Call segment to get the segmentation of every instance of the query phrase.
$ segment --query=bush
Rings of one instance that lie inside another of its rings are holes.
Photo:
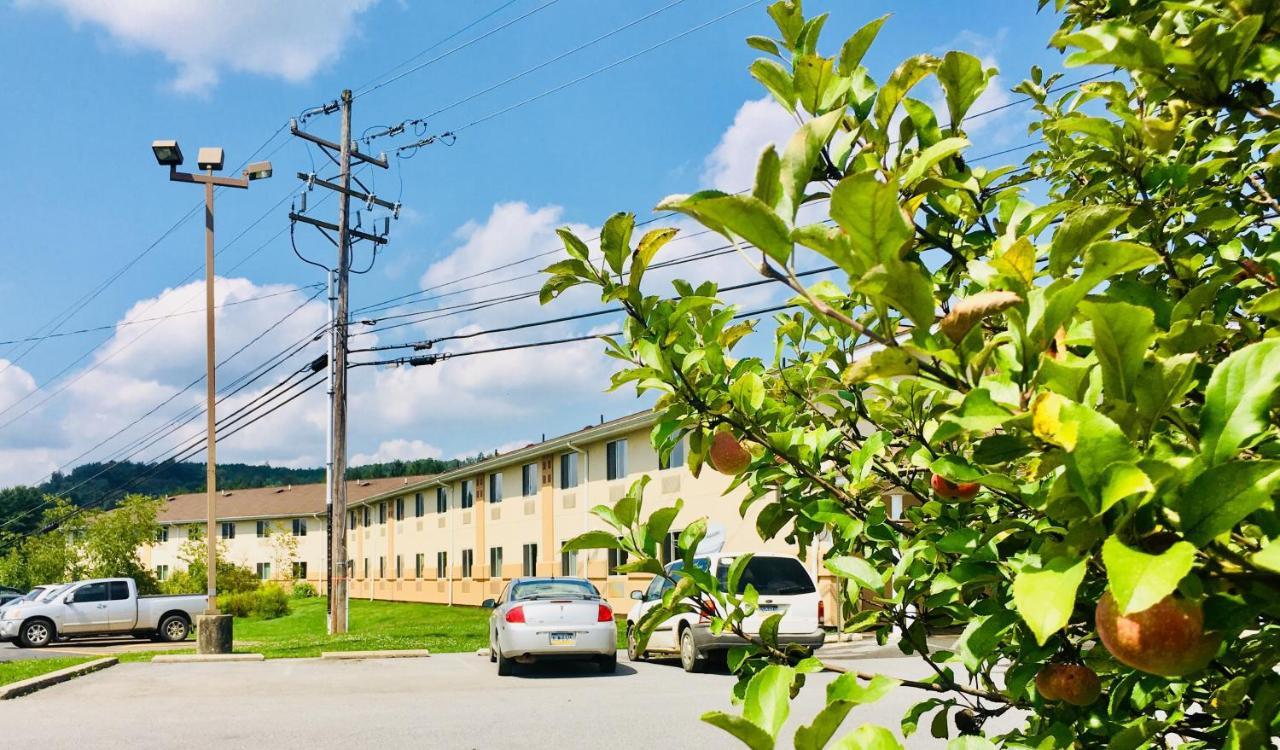
[[[306,582],[299,582],[292,585],[291,593],[292,598],[297,599],[312,598],[318,596],[318,592],[315,586]]]
[[[257,603],[257,592],[237,592],[239,593],[223,594],[218,597],[218,607],[220,612],[232,615],[236,617],[248,617],[255,611]]]
[[[284,616],[290,613],[291,609],[288,595],[280,585],[272,583],[264,586],[255,593],[255,614],[264,619],[273,619]]]

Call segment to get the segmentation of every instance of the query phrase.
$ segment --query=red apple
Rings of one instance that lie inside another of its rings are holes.
[[[1038,692],[1046,701],[1062,701],[1078,706],[1087,706],[1096,701],[1101,692],[1100,680],[1095,672],[1085,665],[1052,663],[1044,666],[1036,676],[1035,680]]]
[[[750,453],[733,434],[727,431],[716,432],[713,437],[709,455],[711,465],[719,472],[730,475],[737,475],[742,473],[750,464],[752,457]]]
[[[951,499],[968,500],[975,496],[982,487],[976,482],[953,482],[938,474],[932,474],[930,481],[931,488],[938,496],[945,499]]]
[[[1169,595],[1146,610],[1124,615],[1112,595],[1108,590],[1096,606],[1095,623],[1101,642],[1118,661],[1140,671],[1171,677],[1187,675],[1204,668],[1216,653],[1221,640],[1220,635],[1204,633],[1203,612],[1199,603]]]

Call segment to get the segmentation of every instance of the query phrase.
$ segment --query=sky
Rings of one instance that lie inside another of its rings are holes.
[[[749,186],[762,147],[787,140],[796,125],[746,72],[758,53],[744,45],[745,36],[777,34],[761,3],[738,0],[477,0],[465,3],[328,0],[241,3],[228,0],[16,0],[0,5],[0,87],[7,95],[0,136],[7,149],[0,201],[7,231],[0,239],[0,341],[56,336],[0,345],[0,486],[35,483],[88,460],[165,458],[203,431],[203,301],[203,243],[197,186],[169,182],[148,149],[153,139],[178,138],[191,166],[199,146],[224,146],[229,174],[248,159],[271,158],[275,176],[217,196],[218,349],[220,385],[249,380],[279,352],[295,354],[219,404],[219,415],[279,392],[268,390],[324,350],[312,337],[325,322],[324,272],[294,256],[287,213],[303,188],[297,172],[333,175],[322,152],[287,134],[288,120],[353,89],[356,138],[417,118],[400,136],[375,138],[361,149],[388,153],[391,167],[357,172],[373,193],[404,205],[376,259],[360,244],[350,292],[356,319],[351,346],[357,349],[470,332],[600,308],[599,299],[576,289],[545,310],[529,299],[483,308],[442,310],[433,321],[407,315],[526,292],[541,285],[535,272],[556,259],[559,226],[592,238],[608,214],[627,209],[646,221],[663,196],[713,187],[733,191]],[[360,367],[351,370],[350,463],[470,455],[515,447],[644,408],[631,391],[605,393],[612,366],[596,340],[460,358],[425,368]],[[810,2],[807,13],[831,12],[819,49],[829,55],[862,23],[892,13],[865,62],[879,81],[908,56],[963,48],[1001,70],[974,111],[1015,101],[1010,89],[1035,65],[1059,71],[1060,56],[1045,45],[1058,20],[1029,0]],[[322,385],[241,430],[219,441],[219,459],[299,467],[323,465],[326,407]],[[442,343],[436,351],[462,352],[612,330],[618,318],[605,317]],[[1026,144],[1027,107],[1020,104],[973,122],[968,130],[976,155]],[[654,274],[649,289],[664,291],[674,276],[732,284],[758,278],[741,260],[727,256]],[[722,244],[685,221],[667,220],[688,235],[665,248],[660,261]],[[299,226],[294,240],[302,255],[332,265],[334,248],[311,227]],[[780,291],[757,288],[725,297],[747,309],[781,299]],[[336,203],[318,188],[307,195],[309,215],[336,222]],[[309,132],[338,141],[339,117],[318,114],[303,123]],[[457,131],[415,151],[396,151],[422,137]],[[358,352],[352,361],[377,360],[384,352]],[[362,213],[364,229],[386,211]],[[563,53],[624,27],[578,52]]]

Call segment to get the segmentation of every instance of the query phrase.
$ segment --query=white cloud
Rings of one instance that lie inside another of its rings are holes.
[[[439,458],[443,455],[441,449],[422,440],[397,439],[381,442],[372,453],[358,453],[351,456],[348,463],[352,466],[358,466],[375,463],[384,463],[398,460],[407,461],[430,458]]]
[[[772,143],[781,151],[798,126],[794,117],[769,96],[762,99],[745,102],[739,109],[733,121],[707,159],[702,177],[703,187],[711,187],[727,192],[736,192],[753,186],[760,153]]]
[[[377,0],[273,0],[269,2],[233,2],[213,0],[108,0],[19,0],[19,7],[50,7],[60,9],[75,25],[90,24],[101,27],[126,49],[157,51],[177,67],[177,74],[171,84],[176,91],[207,94],[224,70],[257,74],[297,83],[306,80],[337,58],[356,28],[356,17]]]

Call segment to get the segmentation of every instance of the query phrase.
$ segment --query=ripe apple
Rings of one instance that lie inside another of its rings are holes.
[[[938,474],[932,474],[930,481],[931,488],[938,496],[945,499],[952,499],[967,500],[973,498],[980,489],[980,484],[973,482],[953,482]]]
[[[1097,674],[1087,666],[1076,664],[1051,663],[1044,666],[1037,675],[1035,679],[1037,690],[1044,699],[1050,701],[1061,701],[1078,706],[1087,706],[1096,701],[1101,692],[1100,681]]]
[[[710,451],[710,463],[717,471],[729,475],[737,475],[742,473],[750,464],[752,457],[750,453],[733,434],[727,431],[720,431],[713,436]]]
[[[1214,656],[1221,641],[1220,635],[1204,633],[1203,612],[1199,603],[1169,595],[1146,610],[1124,615],[1110,592],[1106,591],[1095,609],[1095,624],[1102,643],[1117,660],[1137,670],[1167,677],[1183,676],[1203,669]]]

